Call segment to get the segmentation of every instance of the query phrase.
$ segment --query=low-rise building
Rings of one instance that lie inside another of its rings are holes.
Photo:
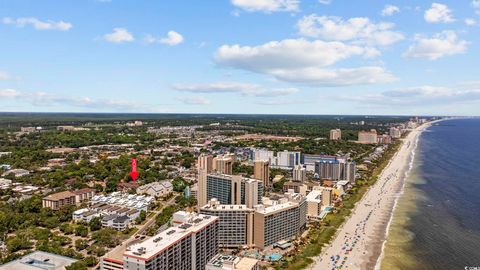
[[[68,266],[72,264],[78,260],[71,258],[54,254],[41,251],[36,251],[20,258],[0,266],[0,270],[42,270],[46,269],[51,270],[64,270]]]
[[[50,208],[54,210],[57,210],[62,207],[68,205],[77,205],[92,198],[94,195],[94,191],[89,188],[83,188],[85,189],[76,190],[72,192],[70,191],[65,191],[52,194],[47,196],[42,199],[42,208]]]
[[[150,183],[139,187],[136,190],[137,194],[146,194],[155,197],[161,197],[166,196],[172,193],[173,191],[173,186],[170,181],[166,180],[163,181]]]
[[[260,270],[261,268],[258,260],[252,258],[244,257],[240,257],[232,255],[226,255],[218,254],[206,265],[205,270]]]

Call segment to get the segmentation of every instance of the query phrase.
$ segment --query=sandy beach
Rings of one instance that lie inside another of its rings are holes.
[[[385,168],[374,185],[366,192],[362,199],[358,202],[353,210],[351,215],[337,232],[330,245],[324,248],[321,255],[316,258],[314,263],[308,268],[317,270],[344,269],[378,269],[380,264],[384,242],[387,236],[388,229],[397,200],[401,193],[406,177],[412,165],[413,159],[418,138],[422,131],[426,129],[431,123],[428,123],[416,128],[410,132],[404,140],[403,144]]]

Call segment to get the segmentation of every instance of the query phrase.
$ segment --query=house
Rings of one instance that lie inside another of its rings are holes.
[[[117,186],[117,191],[120,191],[127,192],[131,190],[136,190],[138,186],[138,184],[134,182],[128,182],[126,183],[118,183]]]
[[[173,191],[173,186],[170,181],[164,180],[166,181],[155,182],[144,185],[141,186],[136,189],[137,194],[147,194],[151,196],[157,197],[161,197],[166,196],[172,193]]]
[[[113,218],[113,223],[112,228],[116,229],[117,230],[122,231],[126,229],[130,223],[131,221],[129,217],[125,215],[121,216],[119,216],[114,219]]]
[[[16,177],[21,177],[29,175],[29,171],[24,169],[12,169],[7,171],[2,174],[2,177],[4,177],[8,175],[12,174]]]

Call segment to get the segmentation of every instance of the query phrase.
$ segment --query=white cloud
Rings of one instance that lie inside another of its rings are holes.
[[[119,43],[128,42],[134,41],[134,37],[127,29],[123,28],[114,28],[112,33],[106,34],[104,35],[104,39],[107,41],[115,43]]]
[[[475,19],[471,18],[466,18],[464,21],[467,26],[473,26],[477,24],[477,21]]]
[[[416,43],[410,46],[408,50],[403,54],[404,57],[411,58],[426,58],[430,60],[435,60],[442,57],[463,53],[467,50],[467,46],[468,42],[464,40],[459,40],[455,32],[453,31],[444,31],[437,34],[430,38],[419,35],[415,36]]]
[[[14,89],[0,89],[0,97],[3,98],[14,98],[20,96],[21,94],[20,92]]]
[[[324,40],[343,41],[350,41],[359,44],[368,44],[374,46],[378,45],[383,46],[390,45],[404,39],[404,35],[399,32],[393,31],[391,30],[396,26],[392,23],[386,23],[384,22],[376,24],[371,22],[367,17],[357,17],[344,20],[340,17],[328,16],[319,16],[315,14],[310,14],[312,15],[305,16],[297,23],[297,27],[301,35],[310,37],[319,38]]]
[[[353,56],[360,56],[367,57],[378,54],[375,49],[345,44],[341,42],[307,41],[303,39],[288,39],[290,40],[274,41],[254,47],[235,45],[228,46],[228,45],[221,46],[216,52],[214,58],[215,62],[222,66],[236,68],[258,73],[271,75],[280,80],[284,81],[317,86],[340,86],[361,84],[382,83],[394,81],[396,78],[382,67],[369,66],[352,68],[331,69],[325,68],[342,60],[347,59]]]
[[[477,14],[480,14],[480,0],[472,0],[472,3],[471,3],[475,10]]]
[[[179,44],[183,42],[184,40],[183,36],[180,34],[174,31],[170,31],[167,33],[167,37],[163,38],[156,38],[153,36],[148,34],[144,39],[145,42],[149,44],[156,43],[165,44],[170,46],[174,46]]]
[[[88,97],[75,97],[56,95],[43,92],[25,92],[13,89],[0,89],[0,98],[5,99],[12,99],[30,104],[34,106],[44,106],[48,107],[57,106],[66,106],[80,108],[84,108],[96,111],[134,111],[145,112],[162,111],[163,108],[153,105],[147,105],[128,100],[104,99],[96,99]]]
[[[210,104],[210,101],[207,99],[203,97],[179,97],[177,99],[185,104],[190,105],[206,105]]]
[[[249,12],[262,12],[269,13],[283,11],[291,12],[295,12],[299,10],[299,6],[300,0],[231,0],[231,3],[235,6]]]
[[[451,105],[455,104],[480,103],[480,85],[478,82],[473,84],[461,84],[451,87],[443,87],[427,85],[403,88],[386,91],[378,94],[373,94],[354,96],[342,96],[340,99],[362,103],[382,105],[383,106],[392,106],[423,107],[429,105]]]
[[[453,14],[452,16],[452,11],[449,9],[447,5],[438,3],[432,3],[431,8],[425,11],[424,16],[425,21],[429,23],[449,23],[454,21]]]
[[[363,56],[370,56],[371,51],[359,46],[349,45],[339,42],[326,42],[319,40],[313,41],[309,41],[302,39],[287,39],[280,41],[273,41],[257,46],[224,45],[217,49],[214,57],[215,63],[225,66],[238,68],[258,72],[268,72],[280,69],[288,69],[301,68],[307,66],[328,66],[340,61],[356,55]]]
[[[331,4],[333,0],[318,0],[318,2],[322,4],[327,5]]]
[[[35,28],[33,29],[40,30],[55,30],[66,31],[72,28],[73,27],[71,23],[68,23],[63,21],[59,21],[57,22],[49,20],[45,21],[42,21],[36,18],[30,17],[25,17],[14,19],[7,17],[3,18],[3,20],[4,25],[5,24],[14,25],[18,27],[24,27],[28,25],[30,25]]]
[[[271,74],[280,80],[296,83],[307,84],[307,85],[323,87],[345,86],[366,84],[387,83],[398,80],[396,77],[382,67],[372,66],[366,66],[366,67],[331,69],[326,69],[314,67],[305,68],[290,70],[274,70]]]
[[[382,11],[381,14],[383,16],[390,16],[396,13],[399,13],[400,11],[399,7],[392,5],[386,5]]]
[[[257,84],[246,83],[238,82],[214,82],[216,83],[198,84],[174,84],[172,87],[174,90],[186,92],[199,93],[238,93],[244,96],[266,97],[279,96],[289,95],[298,92],[298,88],[280,88],[266,89],[261,86]]]
[[[11,79],[11,76],[7,73],[3,71],[0,70],[0,81],[3,80],[7,80]]]

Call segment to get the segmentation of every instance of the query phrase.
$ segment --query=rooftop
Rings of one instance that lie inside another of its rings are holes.
[[[36,251],[16,260],[10,262],[1,266],[0,265],[0,270],[56,270],[63,270],[67,266],[77,261],[78,260],[58,255],[41,251]]]
[[[193,233],[195,233],[214,222],[219,218],[217,217],[199,214],[192,214],[188,222],[184,223],[179,226],[170,228],[140,243],[128,247],[123,256],[133,257],[139,259],[147,260],[151,257],[159,253],[171,245]]]
[[[62,192],[51,194],[45,197],[44,199],[51,200],[55,200],[53,201],[65,199],[66,198],[73,197],[76,195],[72,192],[68,191],[64,191]]]

